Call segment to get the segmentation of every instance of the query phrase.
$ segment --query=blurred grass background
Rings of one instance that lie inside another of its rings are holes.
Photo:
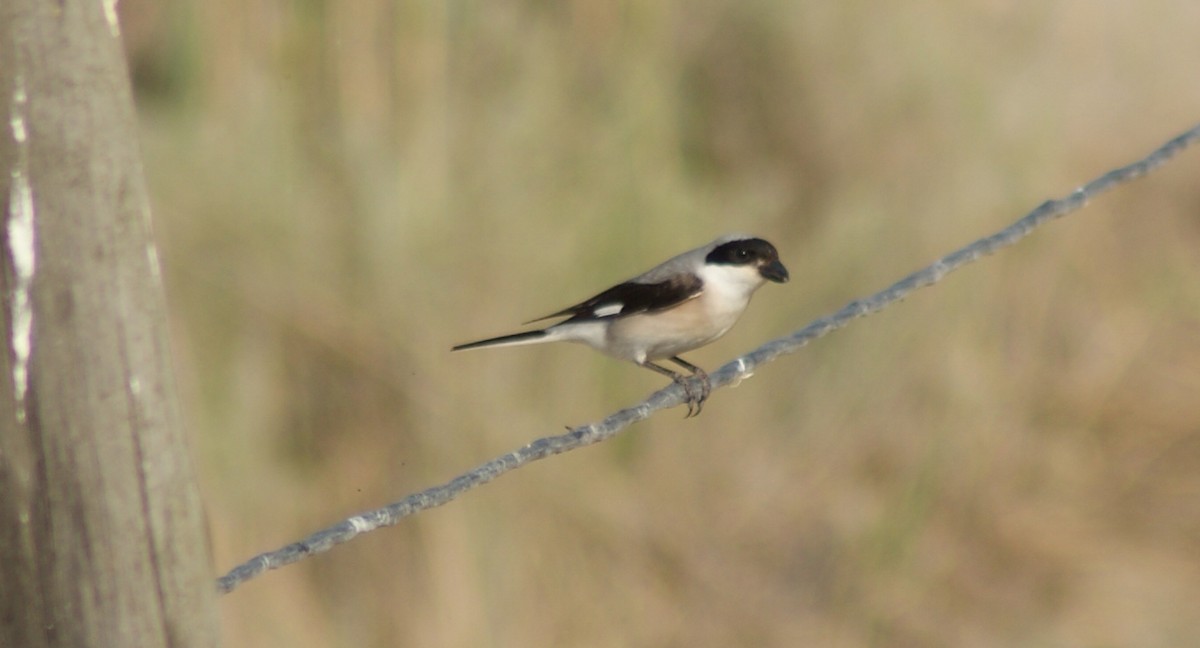
[[[449,355],[450,344],[504,332],[724,232],[750,231],[776,242],[795,280],[766,287],[729,337],[689,357],[709,368],[867,293],[1188,129],[1200,114],[1200,4],[1188,0],[838,3],[712,0],[654,3],[586,1],[268,2],[125,0],[119,4],[143,121],[143,145],[172,312],[177,361],[210,519],[217,570],[449,477],[530,440],[602,416],[663,386],[659,377],[570,345]],[[446,506],[254,581],[221,600],[226,646],[1175,646],[1200,644],[1200,160],[1191,150],[1168,166],[903,303],[767,367],[737,389],[717,392],[698,420],[667,411],[607,444],[535,464]]]

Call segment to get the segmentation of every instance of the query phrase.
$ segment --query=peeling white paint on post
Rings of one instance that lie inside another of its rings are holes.
[[[157,286],[161,286],[162,282],[160,260],[153,234],[154,230],[152,225],[151,212],[149,205],[143,205],[141,211],[143,223],[145,229],[147,242],[146,249],[146,254],[152,278]]]
[[[119,18],[117,10],[118,0],[102,0],[103,7],[111,35],[117,39],[120,35],[120,31]]]
[[[9,343],[13,356],[13,380],[18,421],[25,422],[25,397],[28,390],[28,364],[32,347],[33,312],[30,297],[30,290],[36,266],[35,245],[35,214],[33,197],[28,175],[28,133],[25,120],[27,99],[23,76],[17,75],[11,109],[10,128],[17,148],[16,165],[10,172],[12,179],[9,198],[8,243],[16,280],[12,298],[12,329]]]
[[[159,258],[156,246],[152,242],[146,245],[146,251],[149,267],[152,277],[156,284],[161,284],[161,271],[159,263]]]

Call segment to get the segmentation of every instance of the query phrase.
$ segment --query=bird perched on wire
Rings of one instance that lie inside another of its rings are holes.
[[[754,292],[767,281],[784,283],[790,278],[773,245],[764,239],[734,233],[680,254],[647,271],[575,305],[526,323],[561,317],[568,318],[545,328],[455,345],[451,351],[565,341],[582,343],[610,356],[633,362],[670,378],[684,389],[689,417],[698,415],[712,388],[706,371],[682,359],[679,354],[709,344],[729,331],[744,312]],[[700,380],[699,388],[686,377],[653,361],[669,359]]]

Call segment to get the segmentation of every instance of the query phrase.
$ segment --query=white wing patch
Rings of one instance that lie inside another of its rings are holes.
[[[596,317],[605,317],[618,314],[623,310],[624,304],[620,302],[616,302],[603,305],[598,307],[593,310],[593,315]]]

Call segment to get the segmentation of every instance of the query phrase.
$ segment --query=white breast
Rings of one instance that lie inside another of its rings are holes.
[[[605,348],[595,347],[609,355],[639,363],[666,358],[706,345],[728,332],[744,311],[754,291],[765,282],[756,268],[741,266],[706,266],[698,273],[705,282],[701,295],[668,310],[619,318],[609,325],[605,339]]]

